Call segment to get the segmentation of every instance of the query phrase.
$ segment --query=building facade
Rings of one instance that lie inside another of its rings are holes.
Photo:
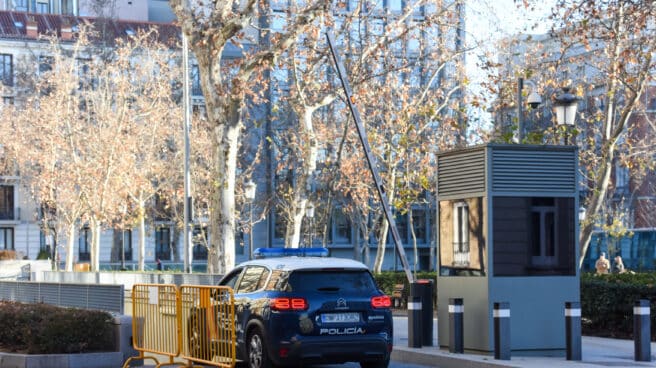
[[[45,44],[37,36],[54,30],[63,41],[73,36],[65,24],[74,24],[81,17],[103,17],[111,19],[117,33],[125,33],[136,27],[155,25],[174,31],[174,16],[166,0],[133,1],[121,0],[112,2],[112,8],[94,9],[90,0],[34,0],[0,2],[0,21],[3,25],[0,35],[0,60],[3,87],[1,93],[5,104],[17,103],[21,92],[15,82],[16,66],[21,62],[42,53]],[[14,250],[23,257],[30,259],[54,257],[53,249],[62,248],[42,221],[41,206],[33,201],[21,186],[20,177],[7,175],[0,178],[0,249]],[[396,223],[407,253],[413,255],[413,244],[416,238],[418,255],[408,257],[411,267],[421,270],[434,270],[436,265],[434,200],[428,192],[424,204],[417,204],[410,213],[396,214]],[[366,246],[374,255],[378,246],[373,239],[369,244],[363,245],[363,237],[337,204],[327,220],[326,232],[320,234],[319,225],[309,220],[303,229],[303,246],[327,245],[333,256],[362,259],[356,250]],[[239,231],[235,245],[238,262],[248,259],[252,242],[255,247],[284,247],[284,220],[276,212],[275,207],[258,207],[256,202],[249,210],[255,212],[257,220],[253,225],[252,235]],[[182,244],[182,233],[168,218],[153,218],[146,230],[146,263],[153,267],[159,260],[167,267],[182,268],[182,252],[175,249]],[[105,231],[101,237],[100,258],[103,267],[128,268],[134,267],[137,255],[136,244],[140,234],[138,229]],[[259,197],[273,198],[277,180],[282,180],[275,170],[274,163],[278,153],[269,147],[265,159],[258,169],[261,174],[256,176]],[[253,114],[259,120],[265,120],[264,126],[251,139],[258,140],[271,131],[274,118],[280,115],[274,104],[284,86],[272,83],[264,107]],[[197,220],[194,232],[193,269],[202,270],[208,258],[204,240],[210,236],[205,225]],[[77,232],[75,262],[88,262],[90,257],[91,230],[82,223]],[[203,99],[197,65],[191,65],[191,92],[194,109],[203,112]],[[265,26],[273,28],[284,26],[285,5],[277,5],[270,8],[271,14],[263,20]],[[402,270],[391,237],[388,242],[383,270]],[[380,5],[394,14],[403,10],[404,2],[400,0],[385,0]],[[435,10],[423,6],[414,13],[413,21],[420,22]],[[457,75],[455,65],[447,66],[440,78],[442,81],[451,80]],[[457,32],[450,36],[450,47],[463,48],[463,36]],[[427,83],[429,76],[423,74],[419,63],[415,75],[407,76]],[[464,6],[457,6],[458,19],[464,30]],[[349,1],[347,10],[354,10],[361,5],[356,1]],[[239,50],[227,49],[232,57],[239,57]],[[378,26],[384,28],[388,21],[381,17]],[[366,172],[362,180],[369,180]],[[465,63],[463,55],[461,60],[453,61]],[[399,51],[407,52],[412,46]]]

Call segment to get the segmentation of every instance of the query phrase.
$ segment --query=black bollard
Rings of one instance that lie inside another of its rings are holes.
[[[422,344],[421,337],[422,339],[422,320],[421,316],[422,312],[421,307],[421,298],[418,296],[412,296],[408,298],[411,300],[407,303],[408,307],[408,347],[415,348],[421,348]]]
[[[493,313],[494,321],[494,358],[500,360],[510,360],[510,346],[511,342],[510,337],[510,304],[507,302],[500,302],[498,303],[494,303],[494,309]]]
[[[419,286],[419,290],[422,306],[422,346],[432,346],[433,334],[433,280],[427,279],[420,279],[415,283]]]
[[[634,361],[651,361],[651,348],[650,343],[651,339],[650,328],[650,301],[643,299],[635,302],[633,311],[634,315]]]
[[[582,357],[581,328],[581,308],[579,302],[565,302],[566,344],[566,359],[569,360],[580,361]]]
[[[463,316],[464,318],[464,307],[462,298],[450,298],[448,308],[449,316],[449,352],[454,353],[464,353]]]

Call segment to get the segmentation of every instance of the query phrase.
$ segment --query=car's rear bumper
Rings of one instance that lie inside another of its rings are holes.
[[[348,362],[376,361],[389,359],[392,348],[392,341],[382,336],[368,336],[356,338],[340,339],[321,337],[302,337],[292,342],[282,342],[271,347],[271,358],[277,364],[281,365],[296,364],[300,362],[309,364],[314,363],[321,363],[332,364]]]

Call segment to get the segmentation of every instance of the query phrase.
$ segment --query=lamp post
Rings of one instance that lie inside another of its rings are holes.
[[[309,247],[312,248],[313,237],[314,225],[314,216],[315,208],[313,203],[312,202],[308,202],[306,206],[306,215],[310,220],[310,232]]]
[[[532,109],[536,108],[543,102],[540,96],[537,92],[537,87],[533,82],[519,78],[518,81],[518,93],[517,97],[518,101],[518,143],[522,143],[524,134],[523,113],[523,96],[522,94],[524,83],[531,85],[532,91],[528,96],[527,102]]]
[[[253,256],[253,227],[252,208],[253,202],[255,198],[256,190],[256,184],[250,179],[246,184],[245,182],[244,192],[246,200],[249,202],[249,251],[248,255],[250,261]]]
[[[586,216],[586,210],[584,206],[582,206],[579,208],[578,215],[579,222],[583,222],[585,220]]]
[[[568,138],[568,133],[569,127],[574,125],[577,109],[578,101],[578,97],[570,93],[570,87],[562,87],[562,93],[554,98],[554,111],[556,115],[557,125],[565,125],[565,145],[569,145]]]

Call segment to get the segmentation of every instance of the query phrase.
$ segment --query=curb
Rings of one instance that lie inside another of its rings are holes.
[[[76,354],[25,354],[0,352],[0,368],[114,368],[123,366],[123,352],[113,352],[84,353]]]

